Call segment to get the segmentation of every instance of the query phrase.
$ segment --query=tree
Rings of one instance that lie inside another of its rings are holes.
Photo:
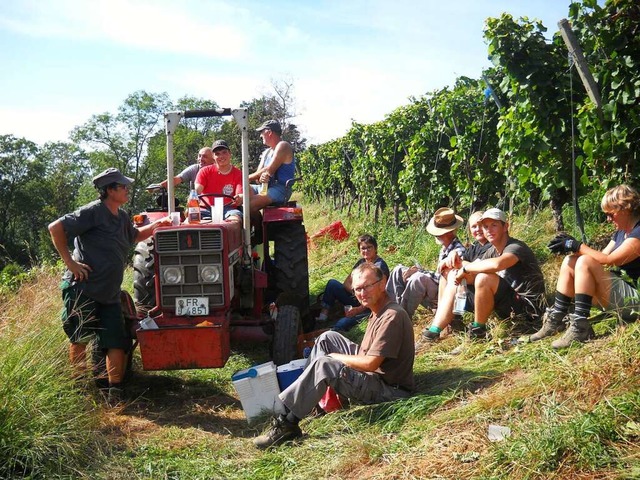
[[[164,112],[170,109],[171,105],[167,93],[155,94],[139,91],[128,96],[118,110],[118,114],[105,113],[92,116],[89,121],[73,130],[71,137],[78,145],[87,147],[92,171],[96,173],[109,167],[116,167],[124,174],[133,178],[136,182],[131,191],[129,206],[133,211],[138,209],[136,200],[139,190],[149,181],[148,167],[145,160],[149,140],[163,127]]]
[[[498,130],[500,151],[499,160],[500,167],[507,177],[518,180],[514,183],[517,193],[529,196],[536,204],[538,194],[542,194],[543,199],[549,199],[558,231],[564,229],[562,206],[571,199],[572,170],[571,91],[569,81],[579,81],[574,71],[567,73],[567,57],[565,48],[560,36],[556,35],[552,43],[547,43],[544,34],[547,30],[538,20],[533,22],[523,17],[516,22],[510,14],[504,14],[499,18],[491,18],[486,21],[485,36],[489,43],[489,56],[504,77],[499,87],[506,97],[507,104],[501,112]],[[583,101],[584,94],[576,94],[574,101]]]

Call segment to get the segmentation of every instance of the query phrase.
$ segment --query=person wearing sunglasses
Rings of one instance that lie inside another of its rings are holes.
[[[554,304],[545,312],[541,329],[530,337],[530,341],[537,341],[566,330],[562,337],[552,342],[552,348],[559,349],[568,347],[575,342],[584,342],[593,337],[594,333],[588,320],[592,306],[608,311],[616,311],[624,319],[637,318],[637,310],[640,305],[640,294],[637,287],[640,274],[640,195],[637,190],[625,183],[607,190],[601,201],[601,207],[606,216],[607,221],[612,222],[616,229],[610,241],[602,251],[596,250],[567,234],[559,234],[547,246],[554,254],[565,254],[556,285]],[[574,306],[573,313],[569,313],[572,302]]]
[[[150,237],[156,228],[163,225],[171,225],[171,218],[168,216],[139,228],[134,227],[128,214],[121,208],[129,199],[129,187],[133,181],[115,168],[109,168],[93,178],[93,183],[99,194],[100,198],[52,222],[48,227],[54,245],[67,269],[63,275],[61,287],[64,307],[62,317],[63,329],[70,341],[69,358],[80,377],[86,369],[86,347],[89,340],[94,336],[100,348],[106,351],[108,383],[97,378],[98,386],[105,391],[108,403],[113,405],[122,399],[122,383],[129,340],[125,327],[120,301],[121,285],[131,246]],[[68,243],[73,238],[74,252],[69,252]]]

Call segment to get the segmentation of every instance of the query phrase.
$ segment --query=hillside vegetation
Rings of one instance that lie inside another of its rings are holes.
[[[248,426],[229,377],[236,370],[268,359],[266,346],[233,345],[233,355],[224,369],[169,372],[136,372],[128,386],[128,404],[108,410],[88,381],[72,380],[66,357],[66,340],[59,326],[60,301],[57,286],[60,272],[42,268],[14,295],[3,297],[0,318],[0,478],[207,479],[327,479],[356,478],[379,479],[583,479],[640,478],[640,324],[619,324],[617,318],[604,318],[595,325],[597,340],[556,353],[545,340],[535,344],[519,343],[513,325],[492,323],[493,338],[487,342],[470,344],[455,334],[417,357],[415,365],[418,393],[406,401],[367,407],[359,406],[301,422],[306,437],[294,444],[264,452],[256,450],[251,441],[266,425]],[[390,266],[416,258],[426,266],[433,265],[437,250],[432,238],[420,227],[392,228],[390,218],[375,224],[344,216],[327,206],[305,206],[306,226],[310,234],[340,218],[352,236],[344,242],[320,241],[310,253],[312,291],[317,295],[328,278],[345,278],[357,257],[355,236],[371,232],[379,239],[380,253]],[[544,246],[553,233],[552,213],[544,211],[531,218],[514,217],[511,234],[528,242],[543,262],[548,292],[552,291],[561,260],[548,255]],[[496,443],[487,439],[490,425],[509,427],[511,435]],[[415,320],[416,334],[429,322],[430,314],[420,309]],[[594,237],[608,233],[595,223],[587,225]],[[365,324],[348,335],[359,341]],[[465,346],[459,356],[450,354],[459,345]]]

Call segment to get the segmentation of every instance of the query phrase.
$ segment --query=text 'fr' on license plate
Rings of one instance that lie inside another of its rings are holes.
[[[176,300],[176,315],[185,316],[203,316],[209,314],[209,302],[207,297],[178,297]]]

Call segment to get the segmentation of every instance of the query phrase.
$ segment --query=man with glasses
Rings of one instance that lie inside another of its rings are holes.
[[[268,147],[262,154],[257,170],[248,176],[250,181],[260,183],[252,186],[254,193],[260,194],[264,184],[268,184],[267,195],[254,195],[251,199],[251,211],[255,212],[273,203],[283,203],[288,201],[292,193],[290,184],[295,175],[295,160],[293,146],[288,142],[281,139],[282,129],[280,123],[276,120],[268,120],[255,130],[260,133],[263,143]]]
[[[303,436],[298,422],[311,413],[314,408],[330,387],[343,396],[367,405],[410,397],[414,387],[413,367],[414,359],[414,339],[412,323],[405,311],[388,297],[385,288],[386,277],[380,268],[370,263],[363,263],[352,272],[353,291],[361,304],[372,312],[360,347],[335,331],[328,331],[318,337],[309,357],[307,365],[301,376],[279,395],[285,407],[286,413],[274,418],[272,426],[267,432],[253,441],[260,450]]]
[[[131,246],[150,237],[158,226],[172,224],[169,216],[140,228],[134,227],[127,213],[121,208],[129,199],[129,186],[133,180],[114,168],[109,168],[95,177],[92,182],[99,193],[99,200],[94,201],[52,222],[48,227],[54,245],[66,267],[61,286],[64,309],[62,317],[64,330],[70,340],[69,357],[78,374],[82,375],[86,369],[86,346],[90,338],[95,336],[100,348],[106,350],[108,385],[98,385],[106,389],[108,403],[113,404],[118,403],[122,396],[122,383],[129,342],[120,305],[120,293],[124,270]],[[72,238],[74,243],[74,251],[70,253],[67,242]]]
[[[441,246],[438,264],[435,271],[424,270],[418,265],[410,267],[399,265],[394,268],[387,284],[387,291],[390,297],[403,307],[411,318],[420,304],[435,311],[438,305],[439,291],[439,282],[447,258],[453,250],[458,250],[461,257],[466,249],[457,237],[457,230],[463,223],[463,219],[450,208],[444,207],[437,210],[427,226],[427,232],[434,236],[437,243]]]

